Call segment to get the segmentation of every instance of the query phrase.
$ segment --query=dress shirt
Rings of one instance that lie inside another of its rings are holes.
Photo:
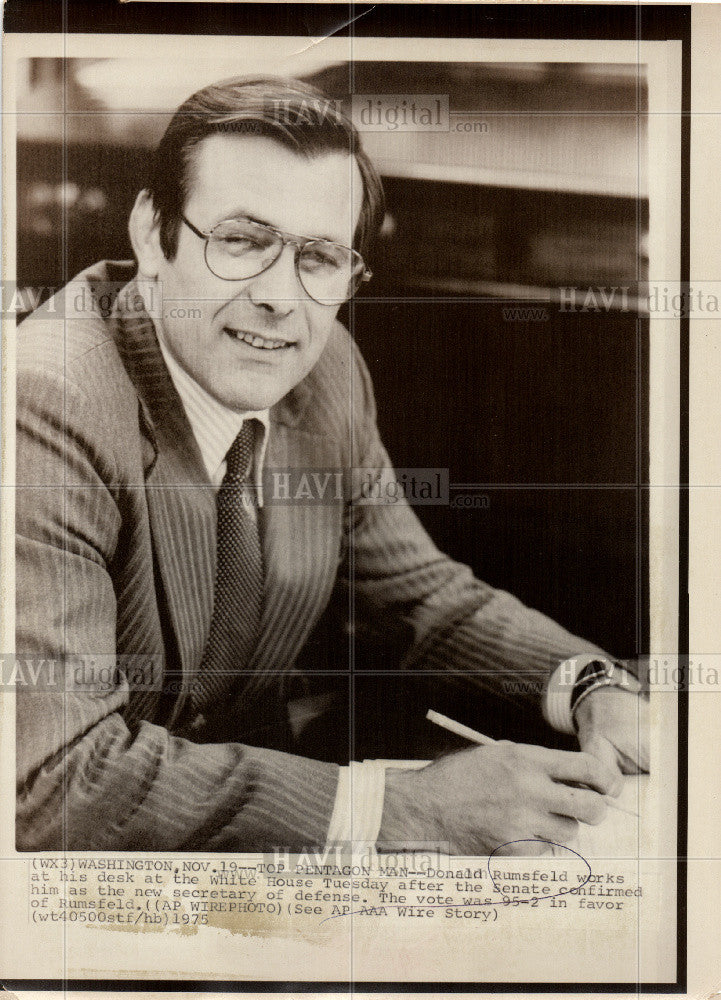
[[[269,410],[239,412],[224,405],[213,397],[189,375],[173,356],[164,342],[162,331],[158,331],[159,346],[174,385],[180,397],[202,457],[209,478],[217,488],[221,485],[226,469],[226,455],[246,420],[257,419],[263,429],[261,440],[254,453],[253,482],[257,495],[258,506],[262,506],[262,477],[269,427]]]

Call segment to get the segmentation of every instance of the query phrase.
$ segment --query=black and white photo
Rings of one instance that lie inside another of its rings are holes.
[[[191,932],[170,978],[324,983],[574,984],[664,987],[680,980],[679,870],[685,715],[677,677],[685,646],[683,499],[685,336],[691,301],[683,282],[681,42],[672,39],[389,37],[370,31],[318,39],[252,34],[63,35],[64,50],[26,38],[12,50],[13,158],[5,189],[16,218],[2,311],[11,321],[12,404],[3,413],[3,444],[14,456],[3,481],[12,496],[12,629],[2,682],[11,689],[16,789],[11,853],[24,866],[32,934],[44,935],[42,910],[63,932],[37,966],[50,979],[60,957],[83,980],[82,950],[114,940],[108,967],[130,976],[132,940],[143,936],[150,979],[168,979],[161,938]],[[530,940],[528,959],[509,969],[508,935]],[[225,951],[213,935],[247,935],[242,958]],[[268,939],[282,943],[274,965],[262,952]],[[398,947],[406,958],[393,970],[382,955]],[[60,859],[37,882],[38,858]],[[612,963],[597,942],[614,940]],[[710,310],[710,282],[697,292]]]

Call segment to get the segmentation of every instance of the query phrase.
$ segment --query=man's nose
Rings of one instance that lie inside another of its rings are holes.
[[[298,278],[295,262],[296,247],[289,243],[284,246],[280,255],[269,268],[252,278],[248,279],[247,290],[248,295],[253,304],[281,317],[293,311],[302,299],[306,297]]]

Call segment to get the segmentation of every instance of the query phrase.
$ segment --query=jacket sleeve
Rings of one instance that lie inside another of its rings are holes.
[[[494,588],[476,578],[470,569],[439,552],[403,496],[391,503],[368,502],[358,492],[349,517],[348,532],[347,585],[353,587],[356,611],[361,621],[378,623],[397,638],[401,667],[440,672],[447,682],[481,692],[490,691],[500,700],[537,711],[550,673],[565,659],[587,653],[607,656],[598,647],[572,634],[540,612],[528,608],[509,593]],[[355,410],[354,447],[363,476],[392,477],[392,464],[378,436],[371,379],[360,354],[356,352],[354,383]]]
[[[91,404],[81,386],[65,379],[63,373],[26,367],[18,377],[17,397],[16,556],[16,655],[29,682],[17,687],[17,799],[16,832],[18,849],[142,850],[165,851],[194,849],[251,851],[323,845],[335,799],[337,766],[234,743],[201,746],[172,736],[164,727],[144,722],[130,729],[122,716],[130,692],[121,672],[87,674],[78,663],[111,664],[115,662],[116,604],[109,566],[117,556],[121,527],[111,422]]]

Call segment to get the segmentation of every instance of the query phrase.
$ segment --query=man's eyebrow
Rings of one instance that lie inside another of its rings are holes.
[[[262,225],[268,226],[271,228],[276,228],[270,221],[256,217],[242,209],[236,209],[217,216],[213,223],[214,227],[224,221],[231,221],[237,219],[244,219]]]
[[[237,209],[223,215],[216,220],[212,225],[217,225],[221,222],[241,218],[257,224],[266,226],[277,231],[285,231],[280,227],[267,220],[256,217],[241,209]],[[315,234],[311,235],[297,234],[295,233],[291,235],[303,236],[307,239],[320,240],[344,246],[348,245],[342,241],[329,235]]]

